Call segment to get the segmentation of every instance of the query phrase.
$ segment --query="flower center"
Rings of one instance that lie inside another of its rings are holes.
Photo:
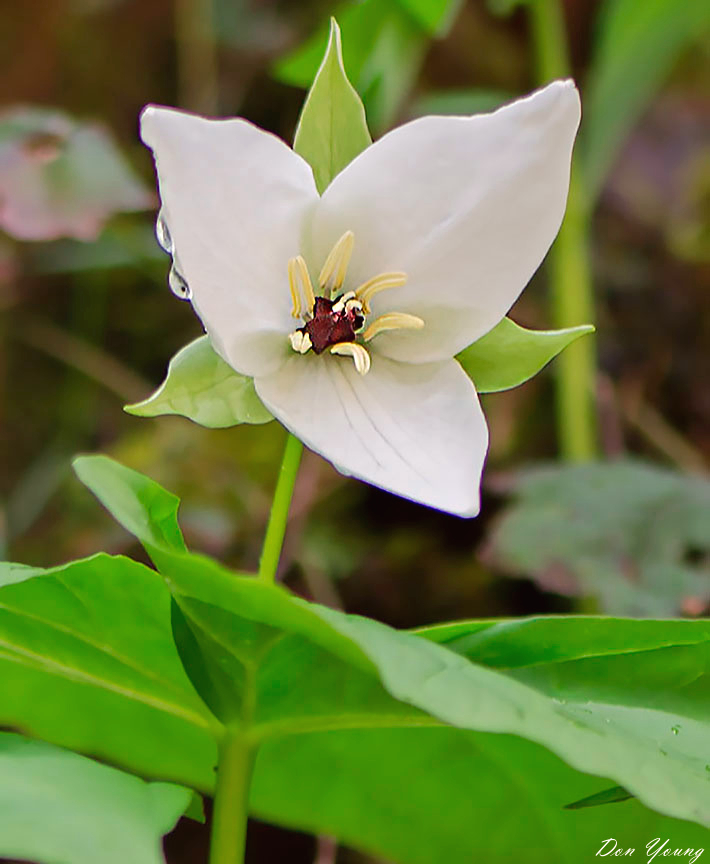
[[[370,300],[380,291],[404,285],[408,276],[402,272],[384,272],[370,279],[352,291],[341,292],[354,246],[354,233],[348,230],[337,242],[327,257],[318,279],[320,294],[315,296],[305,260],[300,255],[288,261],[289,286],[293,303],[292,316],[304,321],[304,325],[288,335],[293,351],[304,354],[311,350],[316,354],[321,354],[328,348],[331,354],[351,357],[358,372],[364,376],[370,369],[370,356],[364,345],[380,332],[399,329],[421,329],[424,325],[423,319],[404,313],[391,312],[384,314],[365,327],[370,311]]]

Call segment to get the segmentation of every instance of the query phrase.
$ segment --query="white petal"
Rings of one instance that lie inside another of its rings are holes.
[[[478,513],[480,478],[488,443],[487,426],[473,384],[454,359],[432,364],[403,364],[374,354],[368,375],[358,375],[350,358],[312,355],[294,357],[272,376],[255,379],[256,391],[266,406],[291,432],[334,464],[341,473],[354,476],[403,497],[461,516],[473,516]]]
[[[192,302],[218,352],[240,373],[252,375],[277,367],[288,354],[287,334],[293,327],[287,270],[288,259],[300,253],[304,222],[318,198],[310,166],[279,139],[241,119],[211,120],[170,109],[148,106],[141,116],[141,137],[155,154],[163,210],[182,272],[192,292]]]
[[[366,150],[334,179],[319,203],[313,223],[312,250],[314,259],[320,260],[345,229],[354,231],[355,245],[346,288],[350,289],[381,271],[407,271],[407,285],[384,291],[373,300],[373,315],[397,310],[421,317],[427,326],[421,331],[392,332],[378,336],[378,350],[396,359],[422,363],[452,356],[492,328],[510,308],[543,259],[561,224],[568,190],[571,152],[580,117],[579,97],[572,81],[557,81],[528,97],[489,114],[470,117],[425,117],[395,129]]]

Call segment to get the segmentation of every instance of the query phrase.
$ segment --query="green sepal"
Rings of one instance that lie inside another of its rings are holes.
[[[343,63],[340,30],[336,21],[332,17],[329,39],[324,57],[304,104],[294,139],[294,150],[308,162],[313,171],[317,189],[321,194],[337,174],[371,143],[363,103],[347,77]]]
[[[166,378],[155,393],[141,402],[125,406],[124,410],[134,416],[151,417],[166,415],[177,415],[185,417],[200,425],[210,428],[225,428],[242,423],[261,424],[269,422],[273,417],[257,396],[252,378],[236,373],[212,348],[209,337],[205,335],[184,346],[170,361]]]
[[[595,328],[591,324],[558,330],[540,331],[525,329],[508,318],[503,318],[500,323],[488,333],[458,354],[457,359],[481,393],[498,392],[516,387],[530,379],[567,346],[581,336],[594,332]]]

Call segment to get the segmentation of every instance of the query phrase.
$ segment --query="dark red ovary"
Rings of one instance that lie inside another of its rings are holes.
[[[343,342],[355,342],[356,329],[358,329],[364,324],[362,317],[355,312],[343,310],[336,313],[332,311],[338,299],[332,300],[322,297],[316,297],[313,313],[313,317],[300,331],[309,334],[313,351],[318,355],[331,346]]]

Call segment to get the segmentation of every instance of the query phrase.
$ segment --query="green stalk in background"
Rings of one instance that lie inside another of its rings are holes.
[[[553,327],[563,328],[582,323],[593,323],[595,318],[589,247],[589,208],[577,157],[573,162],[566,217],[548,258]],[[586,337],[569,346],[556,361],[556,408],[558,444],[561,456],[567,461],[585,461],[595,457],[597,450],[597,426],[595,406],[596,378],[596,353],[594,340]],[[571,76],[563,14],[559,0],[532,0],[528,5],[530,17],[532,42],[538,82],[542,84],[551,80]]]

